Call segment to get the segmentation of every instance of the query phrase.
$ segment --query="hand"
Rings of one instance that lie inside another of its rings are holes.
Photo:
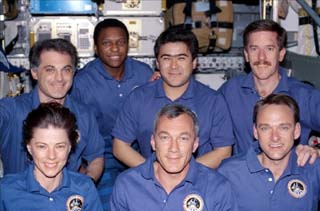
[[[159,71],[155,71],[151,77],[149,81],[153,81],[157,80],[161,78],[160,72]]]
[[[309,164],[313,164],[315,161],[317,157],[319,157],[320,154],[319,149],[317,149],[307,145],[303,145],[299,144],[296,148],[297,157],[297,165],[300,166],[304,166],[309,160]]]

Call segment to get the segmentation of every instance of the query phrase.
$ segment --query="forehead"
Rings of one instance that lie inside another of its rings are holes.
[[[72,59],[70,55],[68,53],[64,52],[60,52],[52,50],[45,50],[41,52],[40,59],[40,63],[51,64],[54,66],[56,65],[54,64],[59,64],[63,63],[68,64],[72,64]]]
[[[160,117],[158,122],[157,129],[158,132],[164,131],[171,132],[184,131],[193,132],[194,125],[192,119],[189,115],[185,114],[181,114],[180,116],[173,118],[169,118],[165,116]]]
[[[188,56],[191,56],[191,53],[187,45],[183,42],[170,42],[161,46],[159,52],[159,56],[166,55],[170,55],[174,56],[175,55],[179,55],[184,54]]]
[[[286,105],[275,105],[271,104],[273,105],[265,105],[260,108],[257,115],[257,123],[270,122],[276,122],[274,121],[281,122],[294,122],[294,113],[292,109]]]
[[[66,129],[54,127],[50,125],[46,128],[41,128],[37,127],[33,129],[33,132],[31,142],[33,141],[38,142],[36,141],[40,141],[43,143],[54,144],[56,143],[69,142],[68,139],[68,135]]]
[[[277,34],[276,32],[266,31],[256,31],[258,32],[253,32],[249,34],[248,41],[248,45],[278,45]]]
[[[125,32],[122,28],[118,27],[106,27],[108,28],[103,28],[100,33],[98,37],[98,39],[109,39],[118,38],[116,39],[122,38],[126,38],[126,36]]]

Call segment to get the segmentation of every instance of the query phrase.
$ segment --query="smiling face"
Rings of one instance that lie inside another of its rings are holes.
[[[41,184],[56,178],[60,179],[62,172],[63,167],[66,165],[68,157],[71,147],[66,130],[50,126],[47,128],[35,128],[33,131],[33,137],[27,145],[27,149],[33,159],[35,166],[34,170],[34,174],[36,178]]]
[[[263,105],[259,110],[254,128],[254,136],[259,142],[259,144],[263,152],[261,154],[263,162],[284,161],[286,163],[289,158],[290,152],[294,144],[294,140],[300,136],[300,124],[295,122],[294,117],[294,113],[288,106],[284,105]]]
[[[249,36],[247,46],[245,46],[244,53],[246,61],[250,63],[250,66],[253,72],[254,78],[257,80],[264,80],[273,79],[278,80],[278,74],[279,64],[284,58],[286,50],[284,48],[280,50],[278,43],[277,36],[277,32],[263,31],[259,31],[257,32],[252,32]]]
[[[157,67],[160,71],[162,79],[163,79],[165,88],[167,87],[186,88],[188,86],[189,80],[193,71],[197,65],[197,60],[193,59],[190,51],[187,46],[184,42],[170,42],[161,46],[159,52],[156,64],[157,64]]]
[[[124,31],[119,27],[109,27],[101,30],[97,40],[97,44],[95,46],[95,51],[103,63],[105,67],[108,71],[115,72],[124,71],[124,62],[127,56],[128,51],[129,47],[126,35]]]
[[[187,174],[189,167],[189,163],[193,152],[195,152],[198,146],[198,139],[196,136],[193,122],[191,117],[186,114],[181,114],[180,116],[173,118],[169,118],[165,116],[160,117],[155,132],[152,137],[151,142],[152,147],[156,154],[157,159],[158,173],[165,175],[174,175],[183,177]]]
[[[34,79],[38,81],[39,93],[40,102],[47,102],[54,101],[59,102],[63,104],[65,96],[71,87],[73,82],[74,70],[73,64],[70,55],[66,53],[62,53],[52,50],[48,51],[46,50],[41,53],[40,58],[40,62],[39,67],[31,69],[31,72]]]

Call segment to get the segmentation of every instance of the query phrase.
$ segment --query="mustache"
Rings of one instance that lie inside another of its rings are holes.
[[[252,64],[254,65],[266,65],[271,66],[271,63],[267,61],[257,61]]]

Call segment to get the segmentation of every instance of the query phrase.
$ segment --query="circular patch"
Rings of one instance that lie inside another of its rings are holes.
[[[84,204],[84,200],[82,196],[78,195],[73,195],[69,197],[66,204],[67,208],[67,211],[82,211],[82,208]]]
[[[203,200],[201,196],[197,194],[190,194],[186,196],[183,202],[183,205],[184,211],[202,211],[204,204]]]
[[[299,180],[295,179],[294,180],[290,180],[288,183],[288,191],[292,197],[293,196],[295,198],[302,198],[307,192],[307,188],[305,184],[303,184],[305,183]]]

